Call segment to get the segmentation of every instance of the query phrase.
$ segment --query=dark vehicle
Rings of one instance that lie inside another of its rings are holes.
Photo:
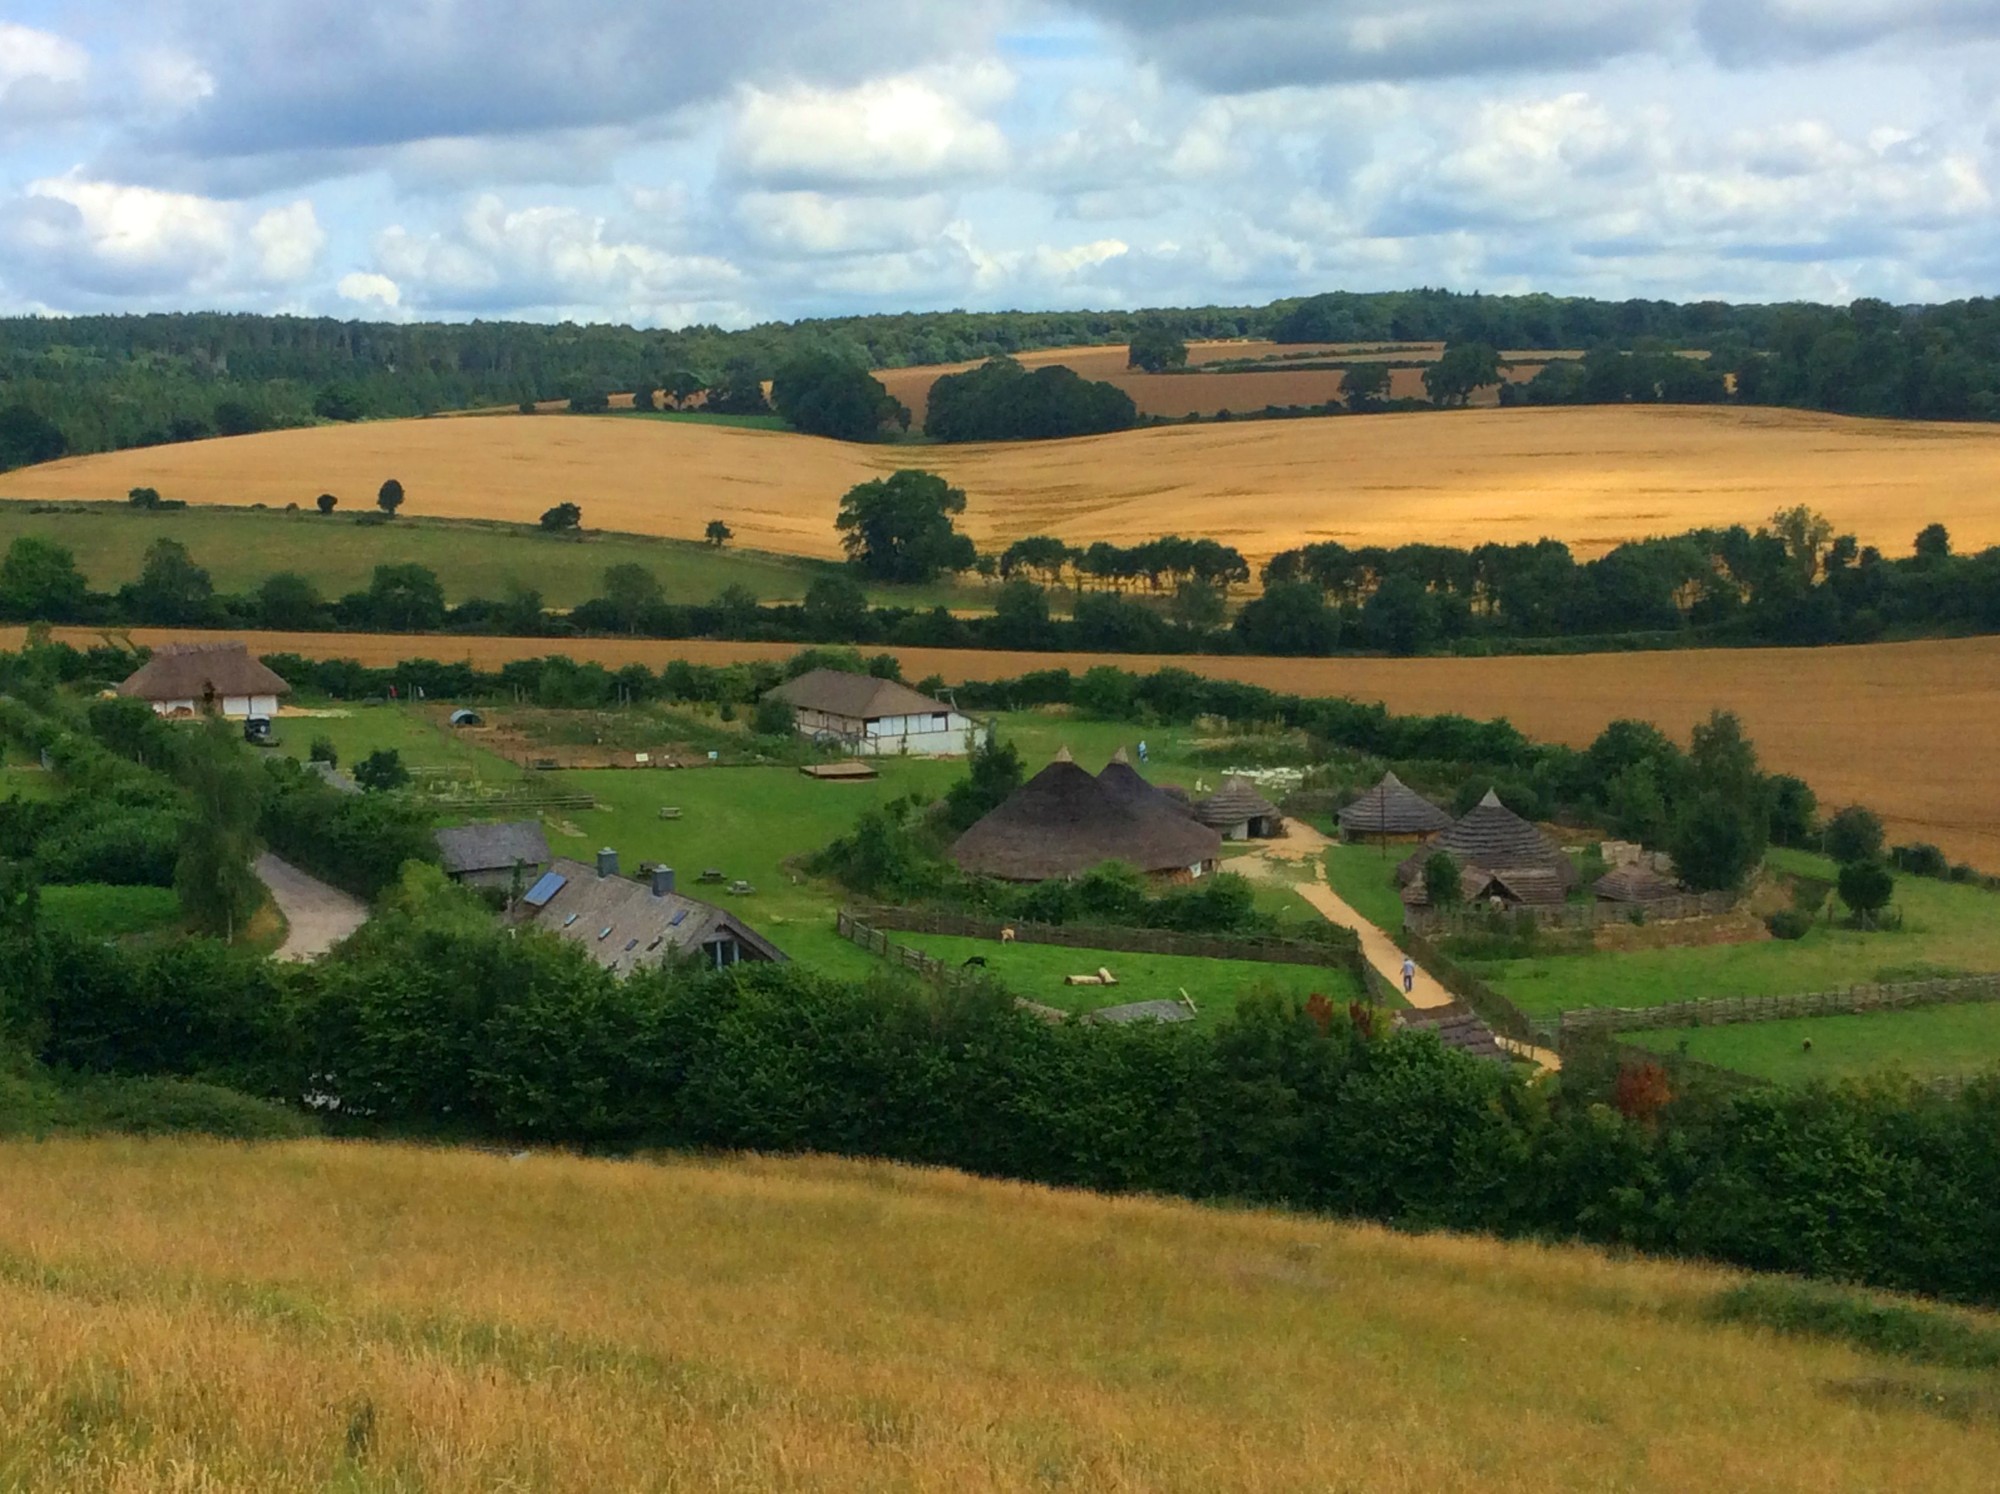
[[[271,719],[263,716],[250,716],[245,718],[243,725],[243,736],[245,741],[258,747],[274,747],[279,745],[279,738],[275,735]]]

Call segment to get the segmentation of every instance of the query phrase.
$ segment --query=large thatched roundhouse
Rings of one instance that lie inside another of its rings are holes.
[[[1468,889],[1476,882],[1482,882],[1482,894],[1521,904],[1561,904],[1580,878],[1573,862],[1553,840],[1533,824],[1507,808],[1491,790],[1474,809],[1428,841],[1398,867],[1397,876],[1409,904],[1425,902],[1424,867],[1430,857],[1442,850],[1458,860]]]
[[[950,858],[963,872],[1023,883],[1075,877],[1109,860],[1126,863],[1151,876],[1197,878],[1213,870],[1220,856],[1220,836],[1177,811],[1163,793],[1154,801],[1123,798],[1076,764],[1067,750],[964,833],[949,851]]]
[[[1337,813],[1340,830],[1349,838],[1410,841],[1423,838],[1447,830],[1453,824],[1449,814],[1405,785],[1393,772],[1386,773],[1376,786]]]
[[[1098,785],[1121,803],[1150,811],[1162,806],[1183,817],[1193,816],[1192,806],[1183,790],[1167,788],[1150,782],[1133,767],[1125,748],[1119,747],[1107,765],[1097,776]]]

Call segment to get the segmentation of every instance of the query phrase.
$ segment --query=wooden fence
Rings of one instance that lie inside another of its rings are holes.
[[[1328,942],[1262,937],[1203,936],[1167,930],[1095,925],[1054,925],[986,918],[938,910],[887,906],[857,908],[855,916],[874,928],[996,941],[1010,928],[1015,942],[1094,950],[1143,953],[1261,963],[1274,963],[1341,968],[1360,973],[1359,939],[1352,935]]]
[[[1607,1032],[1724,1025],[1893,1010],[1935,1005],[2000,1001],[2000,975],[1982,975],[1881,985],[1857,985],[1842,990],[1770,996],[1747,996],[1698,999],[1642,1008],[1582,1008],[1562,1012],[1557,1024],[1558,1038],[1581,1032]]]
[[[1531,918],[1542,929],[1582,931],[1609,924],[1668,922],[1727,914],[1740,906],[1740,896],[1728,891],[1681,895],[1638,903],[1593,902],[1514,906],[1498,912],[1476,906],[1442,909],[1423,906],[1406,909],[1406,924],[1420,934],[1434,938],[1494,932],[1496,927],[1509,930],[1519,920]]]
[[[1414,929],[1407,927],[1396,938],[1396,943],[1451,993],[1483,1019],[1496,1033],[1515,1040],[1553,1047],[1556,1031],[1554,1022],[1535,1022],[1515,1004],[1443,953],[1441,949]]]

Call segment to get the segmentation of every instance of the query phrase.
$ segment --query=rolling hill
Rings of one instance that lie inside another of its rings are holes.
[[[1992,1371],[1949,1369],[1830,1338],[1783,1337],[1753,1326],[1788,1289],[1706,1269],[1135,1199],[1116,1200],[879,1165],[817,1161],[619,1162],[365,1145],[60,1141],[0,1147],[0,1483],[26,1494],[87,1489],[322,1490],[884,1489],[1677,1491],[1989,1488],[2000,1439]],[[1960,1335],[2000,1336],[1989,1318],[1952,1314]]]
[[[1472,544],[1560,538],[1587,557],[1628,539],[1704,525],[1758,524],[1780,507],[1806,502],[1886,553],[1906,554],[1918,527],[1943,521],[1961,550],[2000,543],[2000,427],[1864,420],[1761,408],[1595,407],[1458,412],[1158,428],[1073,441],[976,446],[854,446],[795,435],[636,418],[505,415],[319,427],[73,458],[0,476],[0,496],[50,500],[115,498],[142,484],[196,504],[306,504],[330,490],[350,509],[368,505],[384,477],[403,481],[410,514],[531,521],[559,500],[579,502],[588,526],[696,540],[710,518],[723,517],[747,547],[822,558],[838,554],[833,519],[845,489],[903,466],[929,466],[968,490],[967,529],[987,547],[1034,533],[1129,544],[1172,531],[1234,543],[1255,561],[1306,542]]]

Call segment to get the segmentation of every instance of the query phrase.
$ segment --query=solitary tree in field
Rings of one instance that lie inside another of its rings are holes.
[[[547,510],[541,515],[539,523],[543,530],[552,532],[577,531],[581,528],[581,507],[573,502],[565,501]]]
[[[1894,876],[1880,859],[1871,858],[1850,863],[1841,868],[1838,881],[1839,897],[1863,927],[1872,927],[1877,916],[1890,902],[1894,891]]]
[[[850,563],[875,580],[921,583],[935,578],[940,572],[969,570],[977,559],[972,540],[956,531],[951,518],[966,509],[966,494],[935,474],[906,468],[887,478],[856,485],[843,497],[836,522]]]
[[[1362,413],[1377,409],[1386,401],[1391,389],[1392,373],[1386,362],[1371,361],[1354,364],[1347,369],[1342,379],[1342,392],[1351,413]]]
[[[1482,343],[1459,343],[1447,348],[1438,361],[1423,372],[1423,383],[1434,403],[1440,407],[1465,405],[1476,390],[1501,382],[1499,353],[1492,346]]]
[[[716,518],[708,521],[704,532],[707,543],[718,549],[723,548],[729,540],[733,538],[733,531],[722,519]]]
[[[329,515],[336,509],[338,502],[337,497],[330,493],[323,493],[315,500],[318,511],[323,515]]]
[[[1168,328],[1157,325],[1148,325],[1137,330],[1131,337],[1128,350],[1128,367],[1156,374],[1170,368],[1184,367],[1188,359],[1188,350],[1184,340]]]
[[[393,517],[404,501],[405,491],[399,480],[392,477],[383,483],[378,491],[377,504],[383,512]]]

